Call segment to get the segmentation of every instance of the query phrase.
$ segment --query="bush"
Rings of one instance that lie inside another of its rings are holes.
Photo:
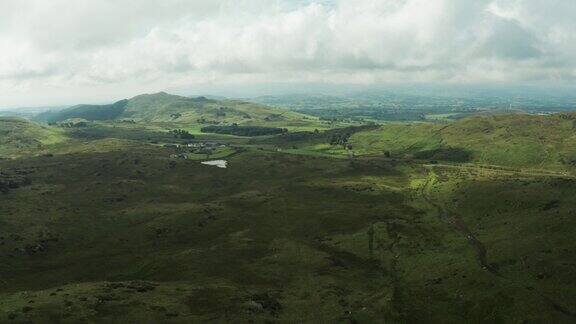
[[[195,138],[194,135],[190,134],[188,131],[180,129],[176,129],[169,132],[173,134],[175,138],[184,139],[193,139]]]

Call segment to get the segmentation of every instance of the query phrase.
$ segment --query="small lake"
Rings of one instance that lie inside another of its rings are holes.
[[[209,161],[201,162],[202,164],[211,166],[215,166],[219,168],[227,168],[228,162],[225,160],[212,160],[214,161]]]

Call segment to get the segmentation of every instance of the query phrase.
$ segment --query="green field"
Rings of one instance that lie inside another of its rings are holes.
[[[200,133],[198,123],[93,121],[80,128],[44,126],[20,120],[0,119],[0,131],[7,135],[0,146],[0,322],[65,323],[438,323],[573,323],[576,315],[576,269],[574,233],[576,226],[576,179],[572,163],[575,148],[573,115],[536,116],[502,115],[466,119],[450,123],[391,123],[353,127],[347,124],[322,127],[318,120],[298,115],[299,121],[259,121],[259,125],[289,128],[289,133],[275,136],[245,137]],[[189,142],[220,141],[224,143],[207,156],[171,146],[187,142],[173,137],[168,131],[177,127],[189,130],[196,137]],[[222,169],[199,163],[209,159],[227,159],[229,168]],[[172,157],[185,152],[189,159]]]

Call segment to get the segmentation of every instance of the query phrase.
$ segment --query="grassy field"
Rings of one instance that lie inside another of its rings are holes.
[[[570,151],[570,120],[557,115],[547,120],[523,115],[518,123],[504,116],[459,121],[455,124],[387,124],[380,127],[352,128],[257,138],[226,137],[230,144],[210,157],[229,160],[226,170],[201,164],[204,156],[188,160],[170,158],[174,151],[161,145],[171,140],[160,123],[144,127],[104,123],[85,129],[62,130],[29,124],[24,127],[58,135],[58,141],[42,144],[41,150],[23,150],[0,163],[0,253],[0,322],[67,323],[159,323],[222,322],[335,323],[573,323],[576,314],[574,242],[576,182],[562,163],[549,157]],[[532,155],[528,139],[545,126],[549,130],[535,147],[549,146],[549,154]],[[446,154],[433,164],[425,153]],[[347,138],[352,149],[337,143]],[[494,148],[483,146],[494,141]]]
[[[64,131],[59,129],[41,126],[22,119],[6,117],[0,117],[0,158],[4,158],[28,154],[32,154],[43,150],[52,145],[64,142],[67,138]]]
[[[293,135],[267,142],[285,149],[297,148],[301,151],[317,152],[338,155],[349,155],[351,151],[355,156],[386,156],[397,159],[408,159],[503,166],[515,168],[544,169],[569,172],[573,172],[576,165],[576,117],[572,114],[560,114],[548,116],[540,116],[516,114],[512,115],[481,116],[468,118],[449,123],[387,123],[368,129],[356,129],[352,128],[326,131],[318,135],[312,134],[297,136]],[[331,145],[331,139],[337,133],[349,133],[345,145]],[[344,149],[347,145],[349,150]]]
[[[397,156],[408,155],[432,159],[451,160],[458,162],[473,162],[508,166],[557,169],[572,169],[576,140],[573,115],[534,116],[528,115],[503,115],[497,116],[471,118],[448,124],[411,124],[384,125],[380,130],[355,134],[350,141],[359,154],[380,154],[386,150]]]

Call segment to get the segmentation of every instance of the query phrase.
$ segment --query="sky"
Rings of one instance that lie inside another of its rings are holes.
[[[49,0],[0,0],[0,107],[39,106],[107,102],[144,93],[163,91],[184,94],[205,93],[240,96],[308,88],[352,85],[367,86],[403,83],[478,84],[506,85],[527,83],[568,85],[576,82],[576,0]]]

